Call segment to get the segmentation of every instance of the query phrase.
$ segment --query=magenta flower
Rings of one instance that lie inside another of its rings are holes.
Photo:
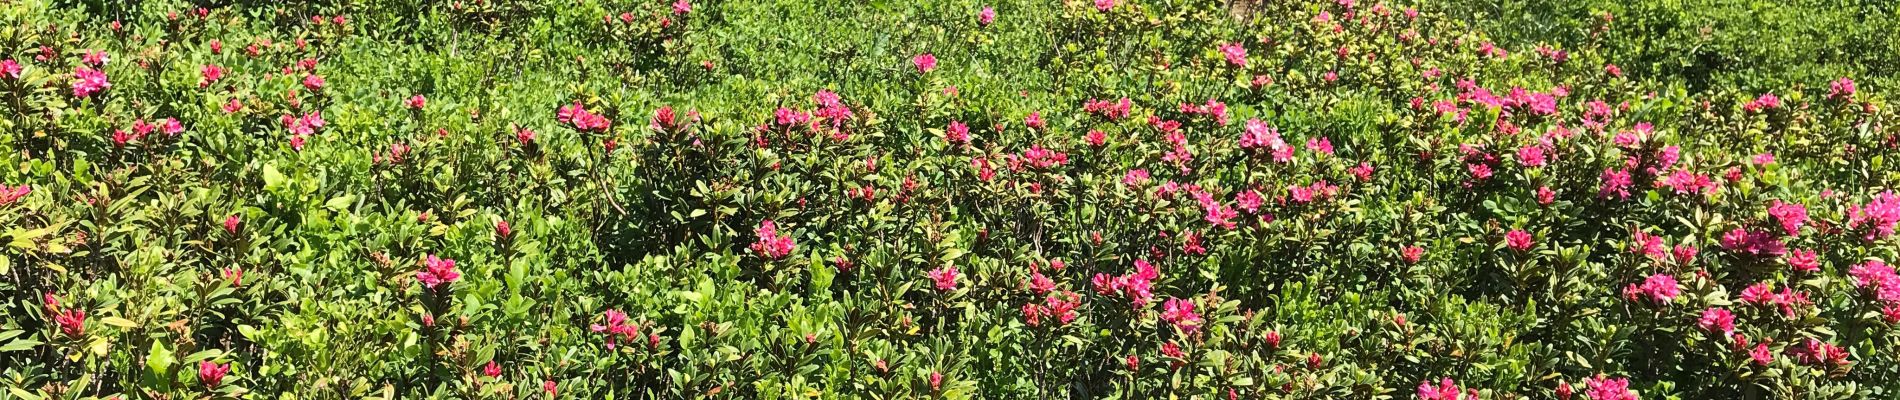
[[[1368,162],[1362,162],[1357,165],[1348,169],[1348,173],[1361,182],[1368,182],[1372,180],[1374,172],[1374,168],[1372,164]]]
[[[1729,310],[1720,308],[1708,308],[1702,312],[1698,322],[1698,327],[1705,332],[1716,333],[1720,333],[1725,337],[1733,334],[1735,327],[1735,316]]]
[[[927,277],[933,281],[938,291],[945,292],[956,290],[957,286],[957,279],[961,274],[955,266],[944,266],[927,272]]]
[[[208,64],[200,68],[202,79],[199,85],[202,89],[221,80],[225,74],[225,69],[215,64]]]
[[[1527,232],[1520,229],[1513,229],[1505,234],[1506,245],[1511,249],[1522,252],[1531,249],[1534,245],[1533,239],[1532,235]]]
[[[432,254],[427,256],[424,262],[424,269],[417,273],[417,280],[428,289],[433,290],[441,285],[456,282],[461,276],[456,269],[454,260],[439,258]]]
[[[15,80],[20,79],[23,74],[23,70],[20,64],[16,61],[12,59],[4,59],[0,61],[0,77],[4,77],[8,79]]]
[[[1117,5],[1116,0],[1094,0],[1093,3],[1096,9],[1100,12],[1107,12],[1114,8]]]
[[[557,121],[564,124],[568,124],[580,132],[603,132],[611,127],[611,121],[603,116],[592,113],[587,110],[577,101],[570,105],[560,107],[557,111]]]
[[[1546,165],[1547,161],[1544,147],[1536,145],[1520,147],[1516,153],[1519,164],[1528,168],[1540,168]]]
[[[946,130],[945,137],[950,144],[961,144],[968,145],[971,141],[971,135],[966,124],[960,121],[952,120],[949,124]]]
[[[427,100],[422,94],[416,94],[405,101],[405,106],[411,109],[419,110],[425,108]]]
[[[1584,379],[1587,388],[1585,394],[1592,400],[1638,400],[1636,394],[1628,389],[1629,383],[1626,378],[1609,378],[1600,374],[1595,377]]]
[[[1218,50],[1223,56],[1229,65],[1235,67],[1245,67],[1247,62],[1247,49],[1240,43],[1225,43],[1218,46]]]
[[[637,340],[639,335],[639,326],[627,324],[628,315],[616,309],[611,309],[604,312],[603,315],[606,325],[595,324],[590,326],[591,331],[606,335],[605,345],[608,350],[615,350],[618,341],[622,338],[626,340]]]
[[[935,56],[929,53],[923,53],[913,57],[911,61],[920,74],[930,72],[937,67],[937,60]]]
[[[691,13],[692,7],[688,0],[676,0],[672,5],[673,14],[682,16]]]
[[[996,13],[992,6],[984,6],[978,14],[978,21],[980,26],[987,26],[993,23],[996,16]]]
[[[239,215],[235,214],[232,214],[223,221],[223,227],[229,234],[236,235],[239,231],[241,221]]]
[[[322,90],[325,84],[325,80],[322,76],[314,74],[307,74],[302,80],[303,86],[309,90],[314,91],[318,91]]]
[[[1680,289],[1677,281],[1672,275],[1659,273],[1647,277],[1641,285],[1632,283],[1625,288],[1624,294],[1627,299],[1634,302],[1649,302],[1656,305],[1667,305],[1680,294]]]
[[[85,98],[112,87],[104,72],[83,66],[75,67],[73,75],[75,80],[72,82],[71,87],[73,95],[79,98]]]
[[[494,361],[492,360],[484,366],[483,371],[484,376],[491,378],[498,378],[502,373],[501,367]]]
[[[1855,83],[1851,78],[1843,77],[1829,83],[1829,98],[1843,101],[1850,100],[1854,95],[1856,91],[1856,87]]]
[[[12,186],[0,185],[0,206],[11,205],[32,192],[32,188],[29,185],[24,184],[16,186]]]
[[[1164,312],[1160,315],[1162,319],[1172,324],[1185,335],[1191,336],[1199,330],[1203,322],[1202,318],[1195,310],[1195,304],[1188,300],[1179,298],[1170,298],[1164,304]]]
[[[224,378],[229,372],[231,367],[227,364],[220,364],[210,361],[200,361],[198,375],[201,382],[208,388],[214,388],[220,386]]]
[[[1799,228],[1805,224],[1809,217],[1807,209],[1802,204],[1796,203],[1783,203],[1778,200],[1772,200],[1767,212],[1777,220],[1788,236],[1793,236],[1799,233]]]
[[[1463,393],[1460,388],[1456,385],[1455,381],[1448,377],[1442,377],[1438,385],[1434,386],[1429,380],[1422,382],[1417,388],[1417,395],[1419,400],[1463,400]]]
[[[1628,199],[1631,194],[1629,190],[1633,185],[1631,176],[1627,169],[1605,169],[1600,176],[1601,184],[1599,192],[1599,197],[1606,198]]]
[[[1797,272],[1808,273],[1818,271],[1820,268],[1818,255],[1814,250],[1795,249],[1788,253],[1787,261],[1791,269]]]
[[[1407,246],[1401,249],[1401,258],[1408,264],[1417,264],[1425,253],[1425,248],[1418,246]]]
[[[69,308],[58,312],[54,317],[54,321],[59,328],[60,332],[69,338],[77,339],[84,335],[84,324],[87,317],[84,310]]]
[[[1879,260],[1868,260],[1851,268],[1849,273],[1856,287],[1864,289],[1873,294],[1876,299],[1882,302],[1890,304],[1900,304],[1900,274],[1896,274],[1895,268]]]
[[[1537,204],[1544,206],[1548,206],[1554,202],[1556,194],[1554,190],[1547,186],[1540,186],[1535,193]]]
[[[1848,212],[1849,219],[1846,225],[1848,229],[1867,229],[1863,238],[1869,242],[1892,236],[1900,225],[1900,196],[1891,191],[1887,191],[1875,196],[1869,203],[1862,205],[1850,205]]]
[[[753,251],[769,259],[775,260],[784,258],[796,250],[796,246],[789,234],[779,234],[774,221],[768,219],[761,222],[755,230],[757,241],[750,246]]]

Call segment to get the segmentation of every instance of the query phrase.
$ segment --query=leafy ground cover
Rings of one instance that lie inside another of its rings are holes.
[[[1343,0],[1276,2],[1105,0],[1049,2],[446,1],[134,2],[11,0],[0,7],[0,222],[1,399],[194,398],[1420,398],[1425,399],[1892,398],[1900,388],[1900,274],[1896,274],[1900,133],[1884,93],[1894,71],[1891,4],[1584,2],[1544,8],[1504,1],[1388,2]]]

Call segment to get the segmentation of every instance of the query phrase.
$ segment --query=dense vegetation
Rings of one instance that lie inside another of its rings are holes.
[[[1900,395],[1900,236],[1900,134],[1885,90],[1896,69],[1895,6],[1881,2],[1664,2],[1071,0],[1062,2],[476,0],[260,2],[0,0],[0,242],[0,399],[189,398],[1418,398],[1429,399],[1892,398]]]

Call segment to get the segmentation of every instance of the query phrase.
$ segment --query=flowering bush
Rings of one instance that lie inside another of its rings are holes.
[[[1900,389],[1900,168],[1900,131],[1885,97],[1892,9],[1840,30],[1838,39],[1869,49],[1796,65],[1734,66],[1718,58],[1756,49],[1722,31],[1710,63],[1655,52],[1700,12],[1641,2],[1599,11],[1554,6],[1543,31],[1463,18],[1480,2],[1114,0],[976,3],[632,1],[281,2],[19,2],[0,9],[0,145],[10,168],[0,169],[0,294],[0,398],[1391,398],[1437,399],[1890,398]]]

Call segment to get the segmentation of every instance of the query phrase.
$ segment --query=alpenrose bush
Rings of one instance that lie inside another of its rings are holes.
[[[1433,399],[1892,398],[1900,387],[1900,276],[1894,269],[1900,224],[1900,133],[1877,81],[1841,75],[1766,91],[1696,86],[1617,51],[1651,41],[1618,23],[1666,16],[1598,11],[1547,41],[1501,41],[1447,13],[1463,3],[1332,0],[1252,4],[1208,1],[920,2],[881,3],[676,1],[289,2],[210,6],[180,1],[78,4],[24,0],[0,10],[0,143],[12,168],[0,169],[1,272],[0,373],[6,398],[1408,398]]]

